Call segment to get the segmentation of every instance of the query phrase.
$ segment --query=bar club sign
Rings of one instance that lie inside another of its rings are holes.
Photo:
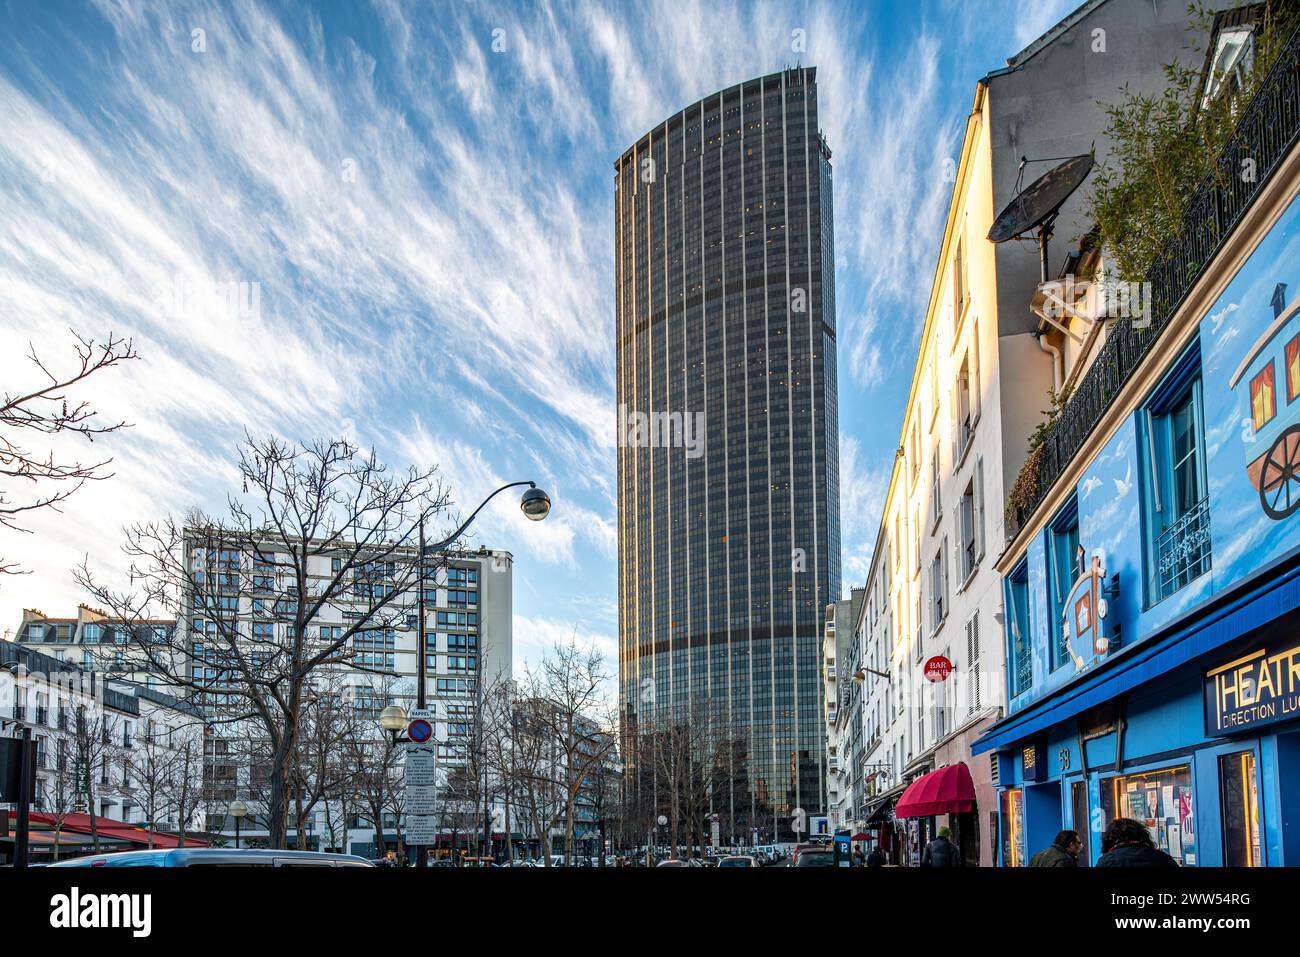
[[[1277,652],[1266,646],[1206,672],[1204,690],[1207,736],[1223,736],[1284,720],[1300,717],[1300,642]]]

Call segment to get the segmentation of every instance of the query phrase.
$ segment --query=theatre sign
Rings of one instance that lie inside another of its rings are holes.
[[[1300,643],[1280,651],[1262,648],[1206,672],[1204,688],[1207,736],[1222,736],[1283,720],[1300,717]]]

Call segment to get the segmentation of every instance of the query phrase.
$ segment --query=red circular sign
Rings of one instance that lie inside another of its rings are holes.
[[[410,722],[408,726],[408,736],[410,740],[416,743],[423,743],[428,741],[432,736],[433,730],[430,722],[424,719],[415,719]]]
[[[926,662],[924,668],[924,675],[928,681],[935,682],[946,680],[952,672],[953,668],[951,661],[943,656],[934,656]]]

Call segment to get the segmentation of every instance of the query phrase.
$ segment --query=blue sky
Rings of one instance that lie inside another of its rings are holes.
[[[0,298],[0,373],[6,385],[31,378],[22,356],[28,339],[49,359],[67,351],[70,333],[134,335],[143,360],[92,382],[85,393],[104,413],[136,424],[107,443],[117,474],[81,492],[62,512],[33,519],[31,536],[0,531],[0,554],[19,559],[32,574],[0,581],[0,631],[16,627],[24,605],[69,614],[81,598],[68,571],[88,553],[101,568],[116,565],[121,525],[200,505],[216,511],[234,482],[234,455],[245,428],[297,438],[342,434],[376,449],[392,465],[434,466],[465,511],[502,482],[531,477],[550,490],[556,507],[548,522],[526,523],[513,500],[497,502],[477,523],[477,541],[515,553],[515,656],[521,660],[574,631],[613,654],[616,645],[612,160],[641,134],[670,113],[724,86],[799,63],[818,66],[823,127],[834,155],[845,587],[862,579],[874,537],[948,196],[943,160],[955,157],[976,81],[1071,10],[1073,2],[745,3],[468,3],[48,2],[0,0]],[[169,290],[246,282],[259,308],[238,313]]]

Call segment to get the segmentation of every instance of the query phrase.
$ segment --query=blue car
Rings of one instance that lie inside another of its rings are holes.
[[[372,863],[358,856],[288,850],[201,848],[178,848],[174,849],[133,851],[86,856],[50,864],[49,867],[374,867]]]

